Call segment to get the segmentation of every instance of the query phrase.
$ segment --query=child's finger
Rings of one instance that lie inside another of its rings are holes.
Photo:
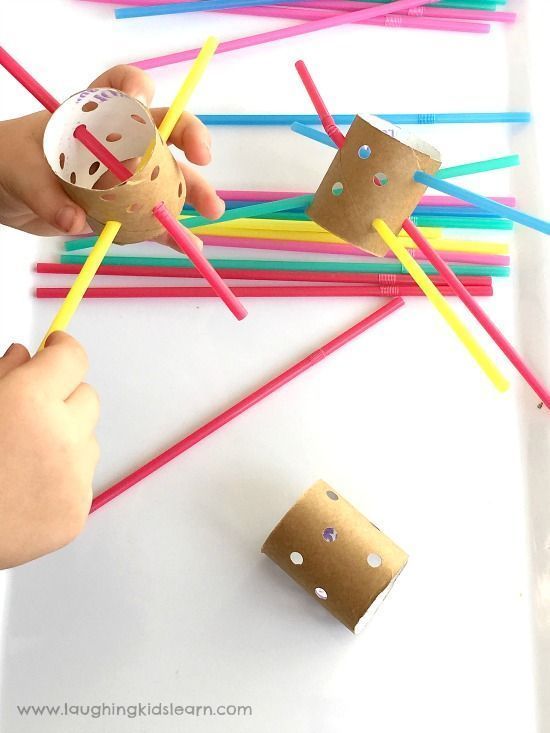
[[[213,186],[209,183],[196,171],[190,167],[180,164],[186,183],[187,190],[186,197],[186,202],[192,205],[200,214],[213,220],[218,218],[225,212],[225,203],[217,194]]]
[[[79,430],[83,435],[90,435],[94,430],[97,424],[99,417],[100,408],[98,395],[92,387],[86,383],[81,383],[71,395],[64,401],[73,414]]]
[[[184,112],[181,116],[176,125],[169,138],[169,142],[182,150],[190,162],[200,165],[205,165],[210,163],[212,157],[211,152],[211,139],[210,134],[206,126],[196,117],[188,112]],[[157,126],[161,123],[167,111],[167,108],[155,108],[150,111]]]
[[[48,393],[65,401],[83,381],[88,368],[88,359],[83,347],[71,336],[63,332],[53,332],[48,339],[44,349],[37,354],[19,369],[16,376],[24,381],[28,380],[35,384],[39,384],[41,392]]]
[[[136,98],[146,106],[149,107],[154,95],[154,83],[150,76],[140,69],[136,67],[128,65],[118,65],[105,72],[92,82],[91,87],[102,87],[118,89],[128,95]]]
[[[6,351],[4,355],[0,360],[0,378],[4,377],[13,370],[29,361],[30,357],[28,350],[23,345],[14,343]]]

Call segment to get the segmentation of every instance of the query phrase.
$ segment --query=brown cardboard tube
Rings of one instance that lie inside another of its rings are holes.
[[[441,165],[439,154],[435,149],[423,142],[412,138],[409,145],[357,116],[350,127],[343,146],[337,153],[317,191],[308,213],[313,220],[335,235],[377,256],[384,256],[389,249],[372,228],[372,221],[377,218],[384,220],[395,234],[399,232],[405,219],[412,213],[427,188],[413,180],[414,171],[421,170],[433,175]],[[394,128],[393,135],[406,136],[398,128]]]
[[[306,492],[281,520],[265,541],[262,551],[300,585],[313,598],[354,633],[358,633],[389,589],[407,562],[407,554],[325,482],[320,480]]]
[[[89,225],[98,234],[107,220],[121,221],[122,226],[114,242],[124,244],[159,238],[165,231],[152,212],[153,207],[162,201],[174,216],[179,215],[185,200],[186,188],[182,173],[168,146],[163,142],[147,109],[137,100],[113,89],[89,89],[71,97],[54,112],[46,128],[44,138],[44,150],[47,161],[68,195],[87,212]],[[82,124],[122,162],[132,161],[127,167],[136,167],[136,173],[127,181],[104,188],[107,170],[73,135],[74,130]]]

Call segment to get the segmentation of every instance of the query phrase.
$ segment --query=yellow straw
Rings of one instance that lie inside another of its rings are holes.
[[[375,219],[372,225],[385,243],[393,252],[444,319],[498,390],[504,392],[510,385],[498,368],[478,343],[456,314],[437,288],[407,251],[401,242],[395,236],[385,222],[380,219]]]
[[[234,221],[211,224],[193,228],[193,233],[198,236],[205,235],[212,235],[237,237],[282,240],[289,240],[343,244],[348,244],[343,240],[325,230],[313,231],[304,231],[272,229],[247,225],[241,226],[244,220],[240,220],[237,227]],[[439,239],[442,235],[442,230],[437,228],[421,228],[423,235],[430,240]],[[407,236],[404,230],[399,236]],[[184,224],[186,218],[180,217]],[[255,222],[264,220],[248,220]]]
[[[65,331],[69,324],[91,282],[121,226],[121,222],[108,221],[105,225],[87,259],[69,291],[40,345],[39,350],[43,350],[45,342],[49,335],[55,331]]]
[[[208,37],[199,54],[196,58],[184,82],[161,123],[158,129],[161,137],[165,142],[168,140],[173,130],[181,116],[191,96],[202,76],[209,62],[215,53],[219,42],[215,37]]]

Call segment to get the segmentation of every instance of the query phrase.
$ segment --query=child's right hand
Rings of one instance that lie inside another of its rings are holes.
[[[94,433],[99,414],[98,397],[92,388],[82,381],[87,370],[87,357],[79,343],[65,333],[57,332],[51,335],[44,349],[31,359],[26,349],[20,345],[13,345],[0,360],[0,568],[13,567],[60,548],[74,539],[84,527],[92,499],[92,479],[99,456],[99,448]]]

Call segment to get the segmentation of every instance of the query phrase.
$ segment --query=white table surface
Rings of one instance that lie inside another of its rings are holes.
[[[84,534],[65,550],[0,576],[7,593],[0,600],[0,729],[7,732],[62,731],[339,732],[344,730],[529,733],[550,730],[549,678],[550,650],[549,506],[550,438],[548,415],[488,342],[488,348],[513,380],[506,396],[498,395],[427,303],[418,299],[329,359],[93,516]],[[334,112],[413,112],[530,109],[536,117],[532,126],[437,126],[419,132],[442,150],[445,165],[518,152],[524,161],[521,169],[469,178],[464,183],[486,194],[516,194],[521,207],[548,218],[549,111],[547,89],[549,7],[542,0],[513,4],[523,17],[515,28],[495,28],[489,37],[373,28],[343,28],[217,57],[193,99],[193,112],[311,112],[292,62],[305,58]],[[90,380],[103,398],[99,436],[103,453],[95,484],[99,491],[378,306],[379,302],[344,301],[249,301],[250,316],[239,325],[218,301],[195,303],[172,301],[84,302],[70,327],[91,355]],[[411,554],[408,568],[366,631],[355,638],[258,552],[265,536],[304,489],[322,476]],[[1,42],[59,98],[67,97],[114,63],[198,45],[209,32],[227,39],[279,26],[279,21],[217,15],[114,22],[107,8],[73,0],[21,1],[0,8]],[[330,159],[330,152],[283,129],[213,128],[215,160],[208,174],[217,187],[314,190]],[[519,228],[512,239],[513,277],[498,283],[487,310],[549,382],[549,241]],[[38,281],[31,264],[58,252],[62,239],[46,241],[0,228],[0,348],[16,339],[35,347],[58,304],[34,301],[30,293]],[[72,718],[20,718],[16,704],[64,704],[173,702],[184,705],[251,705],[252,717]],[[0,117],[18,116],[36,109],[36,103],[5,74],[0,74]],[[154,70],[158,104],[169,103],[188,65]]]

